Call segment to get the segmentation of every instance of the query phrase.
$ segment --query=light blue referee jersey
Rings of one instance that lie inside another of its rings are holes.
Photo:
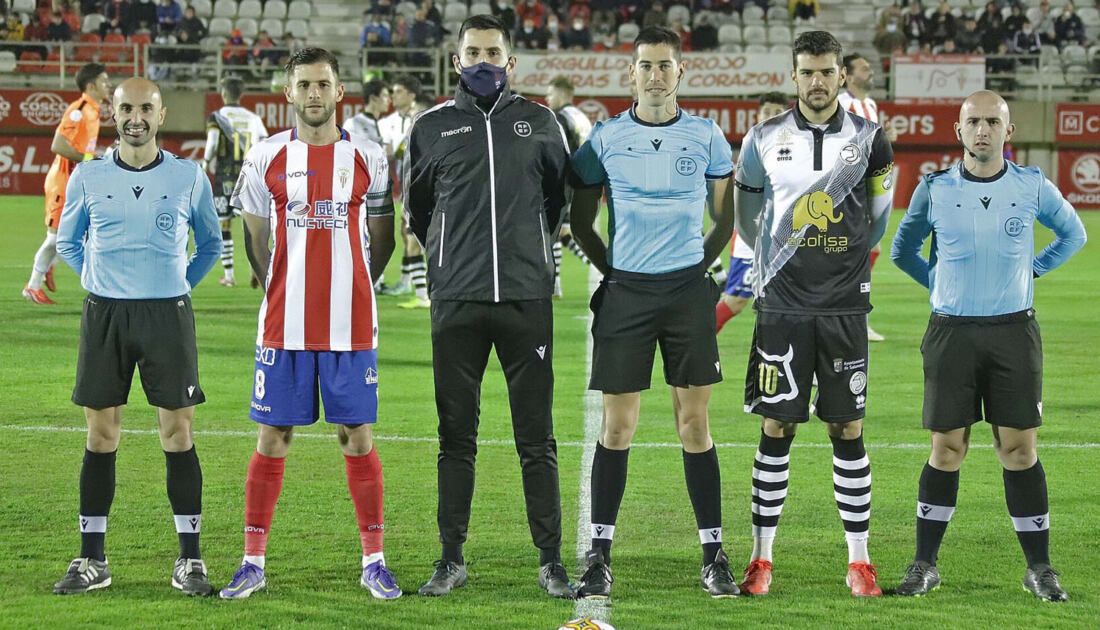
[[[707,193],[706,181],[731,177],[733,170],[731,147],[715,122],[680,111],[667,123],[655,124],[640,121],[632,109],[595,125],[588,139],[573,156],[574,184],[583,187],[607,186],[608,207],[610,216],[607,255],[608,263],[613,269],[638,273],[657,274],[687,268],[703,261],[703,222]]]
[[[154,162],[140,170],[121,162],[115,151],[104,158],[81,163],[70,178],[58,231],[57,250],[62,259],[77,271],[84,289],[102,297],[118,299],[150,299],[176,297],[187,293],[207,274],[221,254],[220,232],[209,180],[196,163],[162,150]],[[194,255],[188,256],[188,229],[194,230],[196,248]]]
[[[1038,168],[1020,166],[1006,160],[1005,168],[997,175],[987,178],[976,177],[965,170],[962,162],[951,168],[922,176],[893,241],[891,257],[900,268],[930,290],[932,312],[960,316],[993,316],[1027,310],[1033,304],[1033,278],[1045,274],[1062,264],[1086,243],[1085,229],[1075,210]],[[1036,256],[1034,252],[1034,229],[1036,221],[1054,231],[1056,239]],[[920,256],[921,243],[932,234],[931,252],[928,261]]]

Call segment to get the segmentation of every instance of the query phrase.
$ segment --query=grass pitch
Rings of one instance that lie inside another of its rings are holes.
[[[483,390],[477,489],[467,549],[470,584],[443,599],[415,596],[438,554],[435,520],[435,427],[428,312],[396,309],[396,298],[379,298],[381,417],[375,431],[386,478],[387,559],[408,595],[398,601],[377,602],[358,586],[359,552],[355,521],[333,428],[323,423],[300,431],[291,453],[268,550],[268,589],[243,602],[183,599],[167,582],[177,550],[153,413],[135,381],[118,460],[118,486],[106,544],[115,582],[108,590],[81,597],[55,597],[50,589],[77,551],[77,481],[84,438],[82,412],[70,403],[82,291],[73,272],[61,267],[57,307],[41,308],[25,303],[19,295],[43,232],[40,197],[3,197],[0,210],[5,227],[0,236],[0,438],[5,447],[0,463],[0,627],[163,626],[185,623],[196,627],[367,626],[376,628],[553,627],[574,616],[574,603],[549,599],[536,586],[537,558],[528,535],[502,374],[491,360]],[[845,589],[846,545],[832,496],[829,440],[816,421],[802,429],[792,452],[791,487],[777,539],[775,584],[769,598],[712,601],[698,588],[699,550],[666,390],[659,372],[646,395],[615,545],[615,593],[610,622],[622,628],[815,627],[1097,627],[1100,623],[1100,545],[1095,524],[1100,510],[1100,393],[1100,334],[1094,303],[1100,256],[1093,243],[1065,267],[1036,282],[1036,305],[1045,340],[1045,423],[1039,444],[1050,487],[1053,557],[1072,600],[1059,606],[1042,603],[1020,589],[1024,563],[1004,505],[1001,475],[987,426],[978,425],[962,476],[959,505],[940,554],[944,585],[929,598],[856,601]],[[873,345],[866,437],[875,477],[871,548],[883,586],[894,586],[913,553],[916,485],[927,451],[927,434],[920,428],[921,370],[918,346],[928,314],[927,293],[885,260],[876,268],[873,324],[889,341]],[[247,417],[259,292],[218,286],[219,265],[194,293],[203,387],[210,402],[197,409],[196,442],[205,476],[203,551],[215,585],[224,585],[241,559],[244,476],[256,429]],[[566,252],[564,271],[565,298],[556,303],[556,416],[563,508],[563,555],[573,576],[582,572],[576,557],[579,477],[584,434],[587,315],[586,270]],[[710,417],[722,467],[727,548],[739,572],[749,552],[749,480],[759,421],[741,412],[742,381],[753,317],[747,312],[728,324],[719,339],[727,380],[715,388]],[[1100,235],[1100,215],[1084,214],[1087,229]],[[237,245],[238,279],[247,279],[244,251]],[[388,273],[398,275],[399,250]]]

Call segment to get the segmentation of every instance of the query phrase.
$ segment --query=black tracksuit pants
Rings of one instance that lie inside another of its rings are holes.
[[[466,541],[473,493],[481,383],[491,349],[494,345],[507,382],[515,443],[520,461],[529,527],[535,546],[542,550],[558,549],[561,543],[561,513],[556,448],[552,419],[553,377],[552,359],[553,319],[551,299],[494,303],[433,300],[431,306],[433,360],[440,449],[438,460],[438,522],[441,542],[445,545],[460,545]]]

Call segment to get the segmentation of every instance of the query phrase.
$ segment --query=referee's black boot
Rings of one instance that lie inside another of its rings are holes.
[[[901,583],[895,590],[895,594],[902,596],[923,596],[940,586],[940,576],[936,566],[923,561],[915,561],[908,567]]]
[[[730,570],[728,557],[723,550],[719,550],[714,562],[703,567],[701,574],[701,586],[713,598],[732,598],[740,595],[740,591]]]
[[[593,549],[586,554],[587,569],[581,578],[577,591],[577,598],[606,599],[610,596],[613,579],[609,565],[605,560],[602,552],[598,549]]]
[[[539,585],[550,595],[557,598],[568,599],[575,599],[576,593],[569,581],[568,575],[564,566],[558,562],[551,562],[541,566],[539,574]]]
[[[1039,564],[1028,568],[1023,581],[1024,588],[1039,598],[1051,602],[1061,602],[1069,600],[1068,595],[1061,586],[1058,578],[1059,574],[1053,567],[1043,564]]]
[[[442,559],[434,562],[435,571],[429,581],[420,587],[419,594],[425,596],[442,596],[446,595],[455,588],[459,588],[465,585],[467,581],[467,574],[465,565]]]

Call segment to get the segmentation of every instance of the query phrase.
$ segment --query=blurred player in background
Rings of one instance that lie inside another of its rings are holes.
[[[726,323],[741,312],[752,298],[753,270],[753,252],[751,247],[735,232],[731,248],[729,269],[724,290],[715,310],[716,322],[716,332],[720,332]],[[781,92],[770,92],[760,96],[757,117],[757,124],[781,114],[788,108],[789,98]]]
[[[381,131],[380,122],[385,113],[389,111],[391,106],[390,85],[380,79],[372,79],[363,86],[363,94],[364,108],[357,114],[345,121],[343,128],[354,136],[367,138],[385,148],[386,143]]]
[[[204,168],[214,176],[215,203],[218,211],[222,240],[222,261],[224,276],[219,282],[223,286],[231,287],[235,285],[234,270],[234,246],[232,238],[231,223],[234,213],[230,206],[230,200],[246,155],[253,145],[269,136],[260,116],[239,105],[245,82],[239,77],[229,76],[224,79],[221,92],[224,105],[210,115],[207,125],[207,139],[204,151]]]
[[[257,447],[250,460],[245,487],[244,560],[220,597],[241,600],[266,586],[265,564],[267,541],[280,492],[294,427],[316,423],[323,394],[325,421],[338,425],[337,437],[344,455],[348,486],[356,512],[362,550],[360,584],[378,599],[395,599],[402,594],[383,557],[383,472],[371,434],[378,406],[378,325],[371,278],[383,270],[393,250],[393,211],[388,164],[382,147],[365,136],[342,131],[336,124],[336,105],[344,96],[336,57],[320,48],[303,48],[288,60],[286,97],[296,112],[296,126],[259,143],[250,151],[231,202],[250,226],[249,262],[263,282],[266,293],[259,312],[251,417],[259,426]]]
[[[1033,305],[1034,281],[1061,265],[1086,244],[1086,232],[1075,210],[1038,168],[1019,166],[1003,158],[1004,143],[1015,130],[1006,101],[992,91],[978,91],[963,103],[955,130],[964,150],[963,161],[953,167],[922,176],[895,236],[891,256],[896,264],[930,292],[932,314],[921,346],[924,362],[923,426],[931,431],[932,452],[921,474],[918,495],[915,557],[896,593],[905,596],[925,595],[941,583],[936,565],[939,546],[956,508],[960,469],[968,450],[972,425],[984,418],[992,425],[994,447],[1001,464],[1007,507],[1027,564],[1023,587],[1044,601],[1068,600],[1049,558],[1050,517],[1045,472],[1036,452],[1037,431],[1042,422],[1042,343]],[[1036,222],[1054,231],[1055,240],[1036,255],[1034,249]],[[919,254],[930,234],[933,240],[928,261]]]
[[[574,87],[568,76],[559,75],[553,79],[547,89],[546,100],[547,105],[555,114],[565,132],[571,156],[586,141],[592,129],[592,124],[587,114],[573,105]],[[572,235],[570,228],[570,207],[566,206],[563,212],[563,223],[559,237],[552,247],[555,269],[555,279],[554,294],[557,298],[562,296],[560,277],[563,244],[586,265],[591,263]]]
[[[859,53],[852,53],[842,58],[847,74],[846,88],[839,93],[838,98],[841,108],[880,125],[887,141],[892,144],[897,141],[897,132],[892,124],[884,124],[880,120],[877,102],[869,95],[874,88],[874,72],[868,60]],[[886,338],[868,325],[867,333],[869,342],[884,342]],[[877,244],[870,250],[870,264],[873,268],[881,252],[881,244]]]
[[[788,489],[790,448],[798,426],[809,420],[812,384],[816,377],[819,390],[812,411],[826,424],[833,451],[833,489],[848,548],[847,582],[853,596],[872,597],[882,595],[868,550],[871,503],[871,468],[862,437],[868,385],[867,313],[871,310],[869,251],[885,233],[893,201],[892,150],[878,125],[839,108],[836,95],[845,78],[840,43],[827,31],[809,31],[797,36],[793,48],[793,78],[799,94],[795,108],[753,127],[743,140],[736,177],[737,228],[754,252],[756,321],[746,380],[745,410],[762,416],[760,441],[753,465],[751,514],[754,547],[740,590],[750,595],[767,594],[772,576],[772,547]]]
[[[57,233],[70,174],[78,163],[94,158],[100,126],[100,116],[101,104],[106,103],[109,97],[111,88],[105,66],[98,63],[85,64],[76,74],[76,83],[82,94],[78,100],[70,104],[66,110],[52,140],[51,151],[56,154],[45,180],[45,223],[48,233],[35,255],[31,277],[22,292],[23,297],[34,304],[49,305],[55,304],[42,289],[43,283],[52,292],[56,291],[53,269],[57,259]]]

